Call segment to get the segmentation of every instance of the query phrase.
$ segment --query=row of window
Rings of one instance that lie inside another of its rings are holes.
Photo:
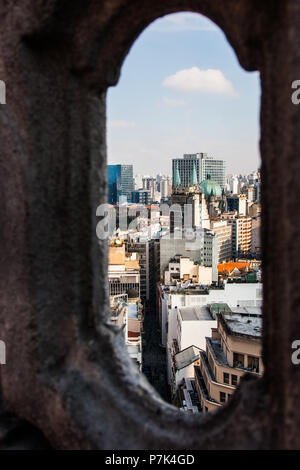
[[[248,360],[246,366],[245,355],[243,354],[237,353],[233,353],[233,367],[243,368],[247,368],[249,370],[254,372],[259,373],[259,357],[252,356],[248,355]]]
[[[220,392],[220,403],[225,403],[226,401],[226,393],[222,392]],[[230,399],[232,394],[227,394],[227,398]]]
[[[224,384],[226,384],[230,385],[230,374],[224,372],[223,375],[223,380]],[[231,374],[231,385],[233,386],[237,386],[237,382],[238,378],[237,375]]]

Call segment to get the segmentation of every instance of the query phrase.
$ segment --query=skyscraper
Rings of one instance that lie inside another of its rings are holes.
[[[119,202],[124,198],[126,198],[127,202],[131,202],[132,191],[134,190],[133,169],[133,165],[127,165],[120,164],[116,165],[108,165],[108,193],[109,191],[108,200],[109,204],[115,204]]]
[[[206,179],[208,174],[210,174],[212,180],[216,182],[220,185],[222,190],[224,190],[226,185],[225,170],[225,160],[216,159],[209,157],[205,154],[202,154],[206,156],[201,158],[201,162],[200,169],[201,167],[201,172],[200,176],[201,180],[200,182]]]
[[[183,158],[176,158],[172,159],[172,177],[173,186],[183,185],[183,187],[189,187],[192,183],[193,175],[193,171],[197,172],[196,173],[197,182],[199,183],[201,182],[200,178],[201,170],[201,160],[202,156],[207,154],[196,153],[198,154],[184,154]]]
[[[178,186],[178,181],[180,181],[180,185],[184,187],[188,187],[192,185],[199,184],[206,179],[208,172],[211,176],[211,179],[219,184],[223,190],[226,184],[225,175],[225,161],[212,158],[213,157],[208,157],[206,153],[196,153],[194,154],[184,154],[182,158],[176,158],[172,159],[172,166],[173,186]]]

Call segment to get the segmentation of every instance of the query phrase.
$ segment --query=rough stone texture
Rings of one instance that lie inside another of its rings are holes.
[[[300,258],[300,221],[296,216],[299,205],[300,108],[291,103],[291,81],[300,78],[300,3],[292,0],[76,0],[26,0],[19,2],[3,0],[0,7],[1,29],[0,77],[7,84],[7,104],[0,106],[0,172],[1,184],[0,333],[7,346],[7,365],[0,366],[2,413],[9,413],[39,436],[39,446],[67,449],[221,449],[300,448],[300,411],[298,405],[300,382],[300,366],[291,365],[291,341],[300,338],[299,266]],[[203,13],[221,27],[245,70],[260,70],[262,93],[261,108],[262,200],[263,209],[264,317],[263,349],[266,372],[261,381],[245,377],[230,403],[215,414],[203,416],[189,416],[164,403],[132,368],[118,334],[107,324],[108,304],[106,273],[107,256],[105,246],[98,243],[95,234],[97,205],[106,199],[105,91],[107,87],[116,84],[124,58],[136,38],[151,21],[165,14],[184,10]],[[1,421],[2,447],[11,426],[3,414]]]

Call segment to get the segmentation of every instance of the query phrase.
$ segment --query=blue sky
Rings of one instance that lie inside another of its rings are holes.
[[[207,152],[211,156],[224,159],[227,163],[227,173],[245,173],[256,169],[259,165],[259,112],[260,90],[259,74],[255,72],[246,72],[240,67],[234,52],[221,30],[207,19],[197,14],[187,13],[176,13],[155,21],[141,34],[132,47],[123,65],[118,85],[109,89],[108,93],[107,110],[108,120],[107,129],[108,163],[133,163],[134,173],[151,174],[155,175],[159,173],[171,174],[171,158],[181,157],[183,153]]]

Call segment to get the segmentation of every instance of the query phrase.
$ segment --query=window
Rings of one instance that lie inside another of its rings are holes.
[[[223,380],[225,384],[229,384],[229,373],[223,373]]]
[[[220,392],[220,401],[221,403],[225,403],[226,401],[226,394],[224,392]]]
[[[238,385],[237,384],[237,377],[238,379],[237,375],[232,375],[231,378],[231,384],[234,386]]]
[[[254,372],[259,373],[259,358],[257,357],[252,356],[248,356],[248,369]]]
[[[233,355],[233,367],[244,367],[244,356],[243,354],[235,353]]]

